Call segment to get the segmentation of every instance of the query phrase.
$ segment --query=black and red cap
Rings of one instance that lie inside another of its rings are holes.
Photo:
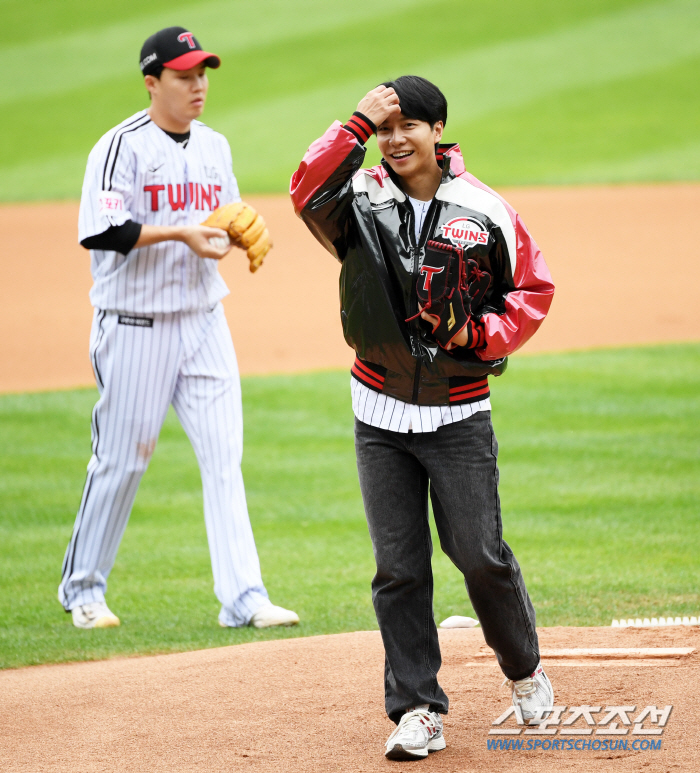
[[[220,66],[220,58],[216,55],[203,50],[194,35],[183,27],[170,27],[161,30],[148,38],[142,46],[140,58],[140,68],[144,75],[152,74],[160,66],[175,70],[187,70],[202,63],[211,68],[215,69]]]

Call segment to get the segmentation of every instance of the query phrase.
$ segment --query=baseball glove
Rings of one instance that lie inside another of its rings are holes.
[[[202,225],[223,229],[227,232],[232,244],[246,250],[251,272],[257,271],[272,246],[272,242],[264,220],[260,214],[251,206],[242,202],[238,202],[221,206],[212,212]]]
[[[470,258],[466,259],[461,248],[435,241],[428,241],[416,288],[419,304],[419,312],[405,321],[411,321],[426,312],[436,319],[432,332],[439,345],[447,350],[453,348],[453,339],[466,327],[468,340],[465,348],[475,348],[483,344],[483,329],[472,316],[474,311],[479,308],[491,283],[491,277],[488,272],[480,270],[476,261]]]

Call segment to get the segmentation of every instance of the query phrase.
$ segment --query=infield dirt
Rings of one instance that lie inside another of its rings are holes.
[[[535,773],[571,771],[637,773],[700,770],[698,686],[700,663],[698,652],[679,660],[553,660],[543,662],[553,682],[557,706],[582,706],[673,706],[659,749],[643,751],[494,751],[487,748],[491,723],[509,707],[509,695],[494,657],[478,657],[490,653],[479,629],[440,632],[444,663],[439,677],[452,702],[445,724],[446,750],[414,763],[389,762],[383,758],[383,745],[393,726],[383,712],[383,650],[379,632],[364,632],[257,643],[171,655],[54,666],[42,666],[0,673],[0,756],[6,773],[144,773],[260,771],[294,773],[396,771],[525,771]],[[699,647],[699,628],[654,629],[572,628],[539,629],[542,649],[593,647]],[[625,735],[579,736],[575,740],[635,739],[629,726]],[[536,740],[562,738],[559,730],[555,736],[519,736]]]
[[[700,339],[700,260],[696,226],[700,203],[700,184],[662,184],[641,186],[517,189],[502,191],[522,216],[545,255],[557,288],[552,309],[539,332],[522,350],[530,352]],[[5,205],[0,208],[0,232],[3,236],[0,258],[0,392],[66,388],[94,383],[87,352],[92,312],[87,295],[91,284],[88,253],[77,244],[77,203]],[[259,271],[251,276],[244,255],[236,249],[221,262],[221,272],[232,292],[224,302],[242,374],[285,372],[350,366],[353,354],[343,341],[339,317],[338,288],[339,264],[328,255],[296,217],[287,196],[250,198],[267,219],[276,245]]]

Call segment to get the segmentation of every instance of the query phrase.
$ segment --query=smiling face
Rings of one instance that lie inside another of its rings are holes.
[[[157,115],[162,116],[168,124],[182,126],[189,123],[203,113],[208,87],[208,81],[205,64],[201,64],[188,70],[176,70],[164,68],[160,78],[150,75],[145,76],[145,84],[152,97],[152,109]]]
[[[443,125],[442,121],[437,121],[434,127],[424,121],[408,118],[400,113],[392,115],[377,128],[377,140],[380,151],[392,170],[406,180],[413,180],[424,175],[434,176],[437,163],[435,156],[435,145],[442,137]]]

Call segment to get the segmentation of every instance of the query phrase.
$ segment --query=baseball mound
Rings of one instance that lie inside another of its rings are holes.
[[[552,308],[540,331],[522,351],[531,352],[700,339],[700,307],[695,296],[700,282],[696,224],[700,203],[700,183],[626,186],[520,189],[502,191],[522,216],[543,251],[557,288]],[[5,250],[0,254],[0,363],[0,392],[66,388],[94,383],[87,351],[92,312],[87,295],[91,284],[88,253],[77,244],[77,202],[0,206],[0,226]],[[249,198],[267,220],[275,245],[259,272],[250,275],[244,254],[236,249],[221,262],[220,269],[231,291],[224,303],[242,374],[288,372],[335,367],[351,367],[353,354],[343,341],[338,310],[338,266],[294,215],[288,195]],[[303,330],[304,346],[299,346],[299,335],[285,335],[287,330]]]
[[[393,726],[383,713],[383,649],[378,631],[263,642],[180,654],[30,668],[0,673],[0,754],[5,772],[41,773],[85,771],[117,773],[272,771],[288,772],[406,770],[412,763],[389,762],[383,758],[383,744]],[[561,628],[539,630],[544,663],[554,685],[557,706],[602,707],[591,735],[564,735],[558,725],[539,735],[488,734],[490,730],[518,729],[512,717],[498,726],[491,725],[510,705],[509,692],[500,686],[503,678],[479,629],[440,631],[444,665],[439,676],[452,701],[445,723],[446,750],[415,764],[430,771],[581,771],[691,771],[700,769],[697,686],[700,675],[700,629],[679,627],[663,629]],[[664,727],[645,721],[642,730],[657,729],[657,735],[638,735],[617,716],[617,726],[602,726],[606,707],[622,707],[631,721],[647,706],[662,708],[674,706]],[[519,740],[537,750],[502,748]],[[583,719],[574,727],[587,730]],[[566,741],[575,748],[561,750]]]

